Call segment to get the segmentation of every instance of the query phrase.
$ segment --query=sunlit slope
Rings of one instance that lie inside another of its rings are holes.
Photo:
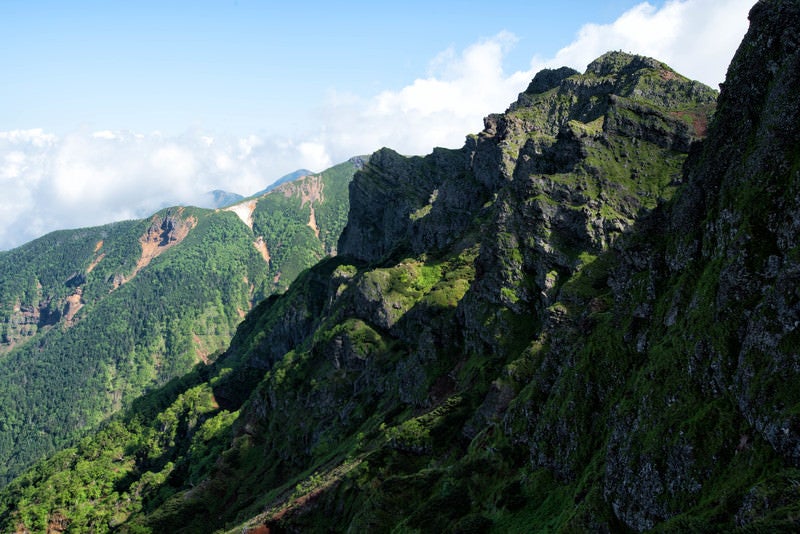
[[[0,476],[3,484],[29,462],[65,443],[149,389],[212,360],[228,345],[236,327],[252,306],[274,292],[283,290],[298,273],[332,252],[344,224],[348,206],[346,188],[361,160],[355,160],[283,185],[269,193],[224,210],[178,207],[162,210],[149,219],[116,223],[100,227],[56,232],[0,255]]]

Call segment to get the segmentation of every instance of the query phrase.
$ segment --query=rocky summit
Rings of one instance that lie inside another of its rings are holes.
[[[428,156],[406,158],[387,148],[374,153],[350,183],[350,212],[336,254],[300,274],[284,294],[270,296],[247,315],[227,351],[214,362],[144,396],[97,432],[17,477],[0,495],[0,520],[7,531],[62,529],[132,532],[280,532],[793,531],[800,517],[800,400],[798,354],[800,247],[800,54],[796,30],[800,25],[800,6],[796,1],[762,0],[752,8],[750,28],[732,62],[720,95],[654,59],[613,51],[597,59],[582,74],[567,68],[540,72],[505,113],[486,117],[484,131],[468,137],[461,150],[436,149]]]

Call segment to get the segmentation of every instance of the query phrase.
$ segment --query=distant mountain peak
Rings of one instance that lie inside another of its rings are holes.
[[[363,168],[368,160],[369,160],[369,156],[354,156],[349,159],[348,162],[354,165],[357,170],[359,170]]]
[[[604,54],[593,61],[587,66],[586,73],[601,76],[628,74],[647,69],[665,69],[674,72],[672,69],[660,61],[653,58],[619,51],[611,51]]]
[[[264,189],[259,191],[251,196],[260,196],[268,192],[285,183],[293,181],[304,177],[313,174],[313,172],[307,169],[299,169],[283,176],[275,181]]]
[[[239,194],[218,189],[206,193],[210,200],[209,204],[201,207],[214,208],[223,208],[236,203],[245,198]]]

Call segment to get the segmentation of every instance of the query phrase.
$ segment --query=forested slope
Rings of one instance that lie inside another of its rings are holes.
[[[336,240],[345,222],[348,203],[346,188],[361,160],[355,160],[280,187],[270,193],[247,200],[238,207],[216,210],[182,207],[166,209],[145,220],[120,222],[99,227],[55,232],[0,255],[0,484],[4,484],[34,459],[65,444],[145,392],[214,359],[228,344],[238,324],[255,303],[284,288],[298,273],[334,251]],[[315,213],[314,229],[309,226],[310,214]],[[304,195],[305,189],[314,189],[314,196]]]

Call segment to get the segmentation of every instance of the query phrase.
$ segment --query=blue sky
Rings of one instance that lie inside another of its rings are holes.
[[[165,205],[202,203],[204,193],[217,188],[249,195],[299,167],[318,171],[353,156],[389,146],[407,154],[425,154],[435,146],[460,147],[466,134],[480,131],[484,115],[504,110],[540,68],[567,65],[580,70],[605,51],[618,49],[657,57],[689,77],[714,86],[724,80],[725,69],[747,28],[747,13],[754,0],[565,1],[367,2],[280,2],[244,0],[192,1],[1,1],[0,8],[0,188],[0,250],[16,246],[49,231],[146,216]]]
[[[385,89],[398,88],[425,74],[432,58],[448,48],[458,50],[505,30],[519,39],[504,61],[508,71],[529,69],[532,55],[548,57],[570,41],[585,22],[609,23],[638,1],[484,2],[268,2],[247,0],[175,2],[121,1],[86,2],[4,0],[0,5],[0,38],[5,42],[0,57],[5,81],[0,86],[0,124],[6,129],[42,128],[60,135],[79,127],[180,133],[192,126],[232,135],[282,129],[292,131],[313,126],[313,107],[320,105],[331,90],[365,96]]]

